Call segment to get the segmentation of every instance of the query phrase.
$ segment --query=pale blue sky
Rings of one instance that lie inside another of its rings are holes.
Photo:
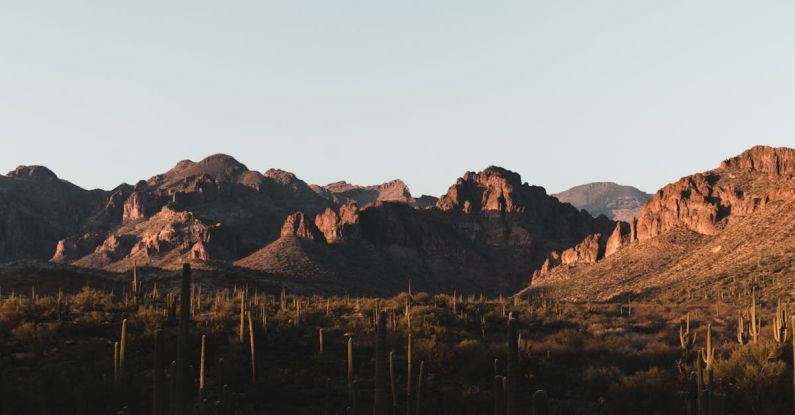
[[[633,185],[650,192],[684,175],[717,166],[721,160],[755,144],[795,145],[795,1],[782,1],[394,1],[94,1],[3,1],[0,23],[0,171],[5,172],[20,164],[43,164],[82,187],[107,189],[165,171],[183,158],[197,160],[216,152],[229,153],[252,169],[283,168],[310,182],[323,184],[342,179],[363,185],[400,177],[416,193],[442,194],[463,172],[495,164],[520,172],[524,180],[555,192],[584,182],[609,180]]]

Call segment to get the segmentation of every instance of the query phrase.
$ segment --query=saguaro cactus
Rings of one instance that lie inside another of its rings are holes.
[[[702,349],[701,355],[702,359],[705,364],[707,369],[711,369],[714,361],[714,349],[712,346],[712,336],[711,323],[707,325],[706,345],[706,349]]]
[[[387,415],[389,411],[389,406],[387,402],[387,387],[386,383],[387,377],[387,368],[386,335],[387,331],[386,322],[386,313],[381,311],[378,316],[378,321],[376,335],[375,367],[374,372],[374,398],[373,415]]]
[[[251,365],[252,377],[252,385],[256,391],[257,379],[256,360],[255,335],[254,328],[251,311],[248,311],[247,314],[249,330],[250,350]]]
[[[406,409],[406,414],[411,415],[411,404],[413,396],[412,387],[412,379],[413,373],[412,368],[412,335],[408,333],[407,344],[407,370]]]
[[[420,362],[417,384],[416,399],[416,408],[415,415],[421,415],[422,409],[422,395],[423,381],[425,373],[425,365],[424,360]]]
[[[694,332],[691,333],[690,326],[690,314],[688,311],[685,321],[680,321],[679,335],[680,345],[683,351],[683,355],[687,356],[690,350],[695,343],[696,337],[696,333]]]
[[[494,378],[493,392],[494,396],[494,415],[505,415],[505,397],[503,389],[503,378],[497,374]]]
[[[518,394],[519,371],[518,366],[518,350],[516,322],[512,312],[508,317],[508,329],[507,333],[508,351],[506,362],[506,372],[507,376],[506,389],[506,415],[519,415]]]
[[[199,397],[200,399],[204,396],[205,382],[205,362],[206,340],[206,335],[202,335],[201,340],[200,359],[199,382]]]
[[[354,376],[353,355],[352,338],[349,337],[347,341],[347,380],[348,386],[349,400],[353,405],[354,397]]]
[[[390,351],[388,356],[389,360],[389,367],[390,387],[392,403],[392,413],[396,415],[397,403],[397,392],[396,387],[394,367],[393,360],[393,356],[394,352]]]
[[[788,318],[787,307],[786,303],[782,308],[781,300],[778,298],[776,313],[774,318],[773,327],[774,338],[777,343],[781,344],[786,343],[788,335],[788,331],[787,322]]]
[[[755,289],[752,292],[752,304],[750,308],[750,331],[751,337],[754,343],[758,342],[758,338],[761,330],[761,315],[757,316]]]
[[[190,325],[191,289],[191,269],[189,264],[185,263],[183,266],[181,282],[180,315],[178,330],[176,370],[176,415],[187,415],[190,405],[190,398],[191,392],[189,388],[192,379],[188,369]]]
[[[738,311],[738,315],[737,336],[738,343],[742,346],[748,342],[749,334],[747,327],[745,327],[743,316],[741,311]]]
[[[240,304],[239,327],[239,341],[241,345],[244,343],[245,323],[245,296],[241,292],[240,299]]]
[[[118,374],[120,378],[124,376],[125,363],[126,357],[127,320],[128,319],[123,319],[122,322],[120,339],[119,354],[119,366]]]
[[[537,390],[534,394],[532,399],[533,415],[549,415],[549,406],[548,397],[545,391],[541,390]]]
[[[118,381],[119,379],[119,342],[114,342],[113,373],[113,377],[114,381]]]
[[[793,364],[793,376],[792,380],[793,392],[793,409],[795,409],[795,335],[792,336],[792,342]],[[795,330],[795,316],[792,316],[791,325]]]

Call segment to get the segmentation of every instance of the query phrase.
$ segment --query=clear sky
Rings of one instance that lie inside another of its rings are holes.
[[[364,185],[402,177],[415,194],[441,194],[464,172],[496,164],[521,173],[524,180],[553,192],[590,181],[614,181],[652,191],[682,176],[717,166],[721,160],[756,144],[795,146],[795,1],[769,1],[562,1],[374,1],[93,1],[4,1],[0,15],[0,171],[5,172],[20,164],[45,164],[61,177],[87,188],[111,188],[165,171],[181,159],[198,160],[216,151],[231,154],[250,168],[263,171],[273,166],[291,171],[308,182],[322,184],[343,179]]]

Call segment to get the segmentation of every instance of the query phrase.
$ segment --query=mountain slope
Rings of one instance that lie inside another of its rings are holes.
[[[107,192],[86,190],[58,178],[53,172],[42,166],[21,166],[4,176],[0,175],[0,262],[22,259],[47,259],[53,255],[58,241],[77,232],[81,225],[100,205],[103,198],[107,197]]]
[[[795,194],[795,149],[758,146],[723,162],[718,168],[683,178],[660,189],[644,207],[637,222],[635,237],[621,239],[620,249],[605,259],[593,265],[574,264],[550,269],[534,281],[531,290],[542,290],[567,299],[610,299],[627,292],[650,294],[714,284],[728,286],[730,280],[752,278],[763,280],[782,278],[791,281],[795,267]]]
[[[628,222],[638,216],[643,206],[653,196],[633,187],[620,185],[610,182],[596,182],[578,186],[552,195],[562,202],[571,204],[579,209],[585,209],[595,217],[603,214],[611,219]]]

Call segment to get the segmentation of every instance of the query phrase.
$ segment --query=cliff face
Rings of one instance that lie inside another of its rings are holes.
[[[417,209],[405,203],[382,201],[363,206],[349,202],[338,209],[328,209],[315,216],[314,224],[323,235],[322,240],[304,232],[289,232],[276,241],[238,262],[240,266],[296,278],[306,278],[309,273],[317,272],[317,279],[354,281],[353,286],[377,292],[393,287],[401,288],[409,277],[419,289],[480,291],[488,293],[507,292],[529,281],[533,271],[541,266],[547,256],[563,256],[565,263],[595,261],[604,255],[606,239],[602,237],[614,228],[615,223],[605,218],[596,219],[547,195],[543,188],[523,184],[518,174],[495,166],[478,173],[468,172],[440,198],[433,209]],[[289,219],[284,226],[295,230],[297,220]]]
[[[644,207],[639,216],[637,226],[639,240],[650,239],[678,226],[682,226],[701,234],[714,235],[727,225],[748,216],[756,210],[775,200],[790,200],[794,198],[792,183],[795,170],[795,150],[787,148],[777,148],[757,146],[733,158],[726,160],[716,169],[686,177],[664,187],[655,194]]]

